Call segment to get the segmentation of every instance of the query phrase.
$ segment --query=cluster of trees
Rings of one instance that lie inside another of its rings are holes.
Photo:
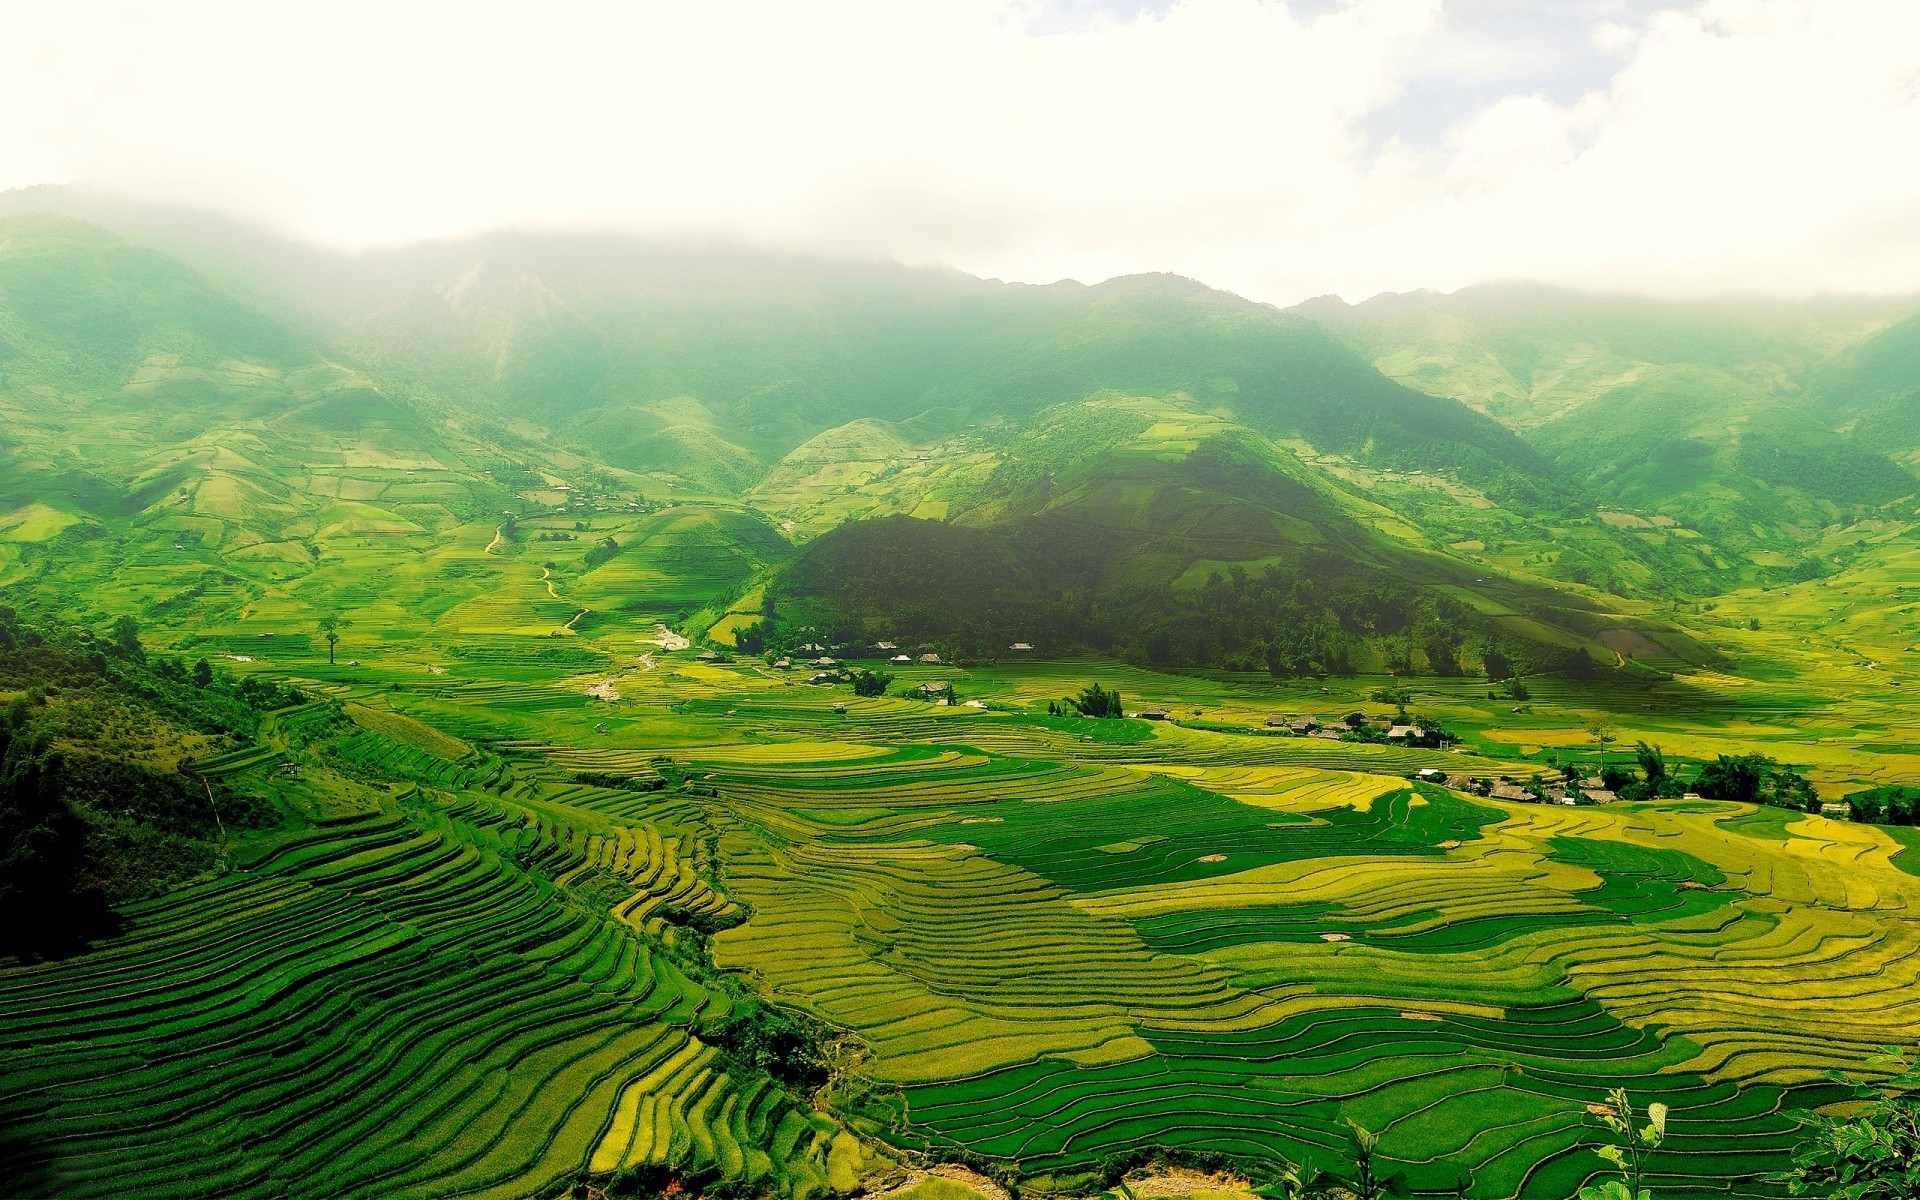
[[[48,733],[32,728],[30,699],[21,696],[0,713],[0,952],[25,957],[65,953],[112,929],[111,914],[103,891],[85,881],[88,853],[86,825],[65,796],[65,756],[51,747]]]
[[[1671,769],[1661,748],[1640,740],[1634,748],[1632,767],[1620,759],[1604,764],[1597,773],[1603,787],[1625,800],[1677,799],[1690,792],[1706,798],[1774,806],[1815,813],[1821,808],[1810,784],[1796,768],[1763,755],[1720,756],[1701,765],[1690,782]],[[1577,764],[1567,764],[1562,768],[1570,783],[1579,780],[1585,769]]]
[[[269,823],[275,815],[267,801],[131,756],[121,731],[136,727],[213,734],[245,740],[254,733],[261,713],[300,700],[294,690],[251,678],[236,681],[206,662],[149,653],[140,643],[137,622],[123,617],[103,636],[65,625],[28,623],[10,608],[0,607],[0,689],[22,693],[0,713],[0,952],[28,956],[66,953],[113,929],[110,903],[154,892],[211,864],[220,827],[243,828]]]
[[[1117,690],[1104,688],[1097,682],[1087,686],[1075,695],[1059,701],[1049,701],[1048,711],[1051,716],[1078,716],[1102,719],[1120,718],[1125,716],[1121,695]]]
[[[1920,826],[1920,790],[1907,786],[1895,785],[1859,792],[1847,797],[1850,818],[1857,822],[1898,826]]]
[[[884,695],[894,678],[893,674],[882,672],[875,672],[863,669],[855,672],[850,679],[854,693],[859,696],[868,697]]]

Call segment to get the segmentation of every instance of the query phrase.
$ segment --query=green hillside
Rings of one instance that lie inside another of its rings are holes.
[[[1911,317],[1853,346],[1824,365],[1808,383],[1808,407],[1823,420],[1887,449],[1911,465],[1916,447],[1920,447],[1920,316]]]
[[[1536,285],[1479,285],[1451,293],[1383,294],[1352,307],[1332,296],[1309,302],[1292,310],[1311,317],[1353,345],[1387,375],[1419,390],[1458,399],[1521,430],[1549,421],[1615,388],[1641,381],[1662,368],[1685,365],[1709,368],[1750,386],[1783,395],[1796,394],[1829,358],[1914,311],[1920,302],[1908,297],[1833,297],[1798,303],[1757,298],[1679,302],[1580,293]]]
[[[1680,365],[1654,372],[1638,383],[1622,386],[1532,431],[1529,438],[1619,509],[1660,515],[1701,533],[1727,553],[1789,549],[1810,543],[1826,525],[1852,520],[1920,491],[1920,480],[1862,440],[1833,432],[1805,411],[1708,368]]]
[[[1468,564],[1394,542],[1347,510],[1348,496],[1291,454],[1243,426],[1161,404],[1112,396],[1047,412],[1023,435],[1009,441],[997,467],[929,494],[942,498],[948,523],[901,515],[844,524],[808,546],[774,588],[785,629],[829,629],[836,639],[930,641],[977,656],[997,654],[1016,640],[1057,649],[1089,648],[1163,666],[1224,666],[1286,675],[1385,669],[1449,676],[1476,669],[1485,647],[1494,643],[1540,670],[1585,669],[1586,650],[1611,663],[1598,637],[1605,629],[1637,625],[1593,602],[1484,575]],[[1708,653],[1669,630],[1680,657],[1698,659]]]

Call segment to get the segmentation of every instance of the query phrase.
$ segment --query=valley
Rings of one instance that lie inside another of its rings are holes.
[[[902,268],[518,234],[299,266],[210,256],[166,213],[0,216],[0,681],[13,826],[65,831],[79,874],[50,891],[84,943],[28,948],[0,967],[1,1167],[10,1195],[831,1196],[883,1191],[945,1162],[1038,1197],[1106,1193],[1142,1150],[1276,1192],[1285,1167],[1348,1171],[1358,1124],[1410,1196],[1568,1197],[1602,1172],[1594,1110],[1614,1087],[1671,1112],[1647,1181],[1664,1197],[1775,1196],[1804,1111],[1849,1098],[1830,1077],[1920,1037],[1920,834],[1864,818],[1865,793],[1920,784],[1920,527],[1897,368],[1919,300],[1677,313],[1534,295],[1523,328],[1495,296],[1400,298],[1282,312],[1165,275],[1033,288]],[[1112,687],[1128,716],[1083,716],[1070,698]],[[118,802],[113,771],[151,780],[156,808]],[[1745,795],[1725,796],[1729,760],[1765,763]]]

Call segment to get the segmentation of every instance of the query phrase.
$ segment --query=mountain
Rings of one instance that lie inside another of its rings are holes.
[[[1823,365],[1807,385],[1807,407],[1825,421],[1894,452],[1900,458],[1912,465],[1920,448],[1920,315],[1913,316],[1856,344]]]
[[[1579,492],[1546,456],[1484,413],[1391,381],[1315,322],[1168,275],[1025,287],[940,272],[721,248],[658,247],[610,237],[505,234],[342,259],[149,213],[120,221],[188,257],[173,257],[83,221],[35,214],[0,218],[0,401],[11,415],[0,499],[0,576],[48,606],[74,578],[115,579],[98,601],[105,614],[280,632],[333,611],[442,638],[535,631],[569,635],[660,621],[738,627],[764,595],[845,622],[853,592],[907,606],[853,621],[874,628],[908,617],[941,554],[1003,564],[993,587],[1008,620],[948,623],[941,633],[986,654],[1011,625],[1043,626],[1051,644],[1109,649],[1136,659],[1292,671],[1400,666],[1451,673],[1493,641],[1546,666],[1609,655],[1595,637],[1622,618],[1596,595],[1561,592],[1577,568],[1557,563],[1518,583],[1511,562],[1461,557],[1447,521],[1554,514],[1581,522]],[[1282,590],[1304,602],[1313,645],[1278,645]],[[1266,615],[1224,625],[1215,576]],[[862,520],[885,518],[901,553],[874,560]],[[1606,561],[1640,552],[1618,538],[1587,557]],[[1382,618],[1363,595],[1381,588],[1395,596]],[[1705,654],[1671,635],[1676,661]]]
[[[1520,430],[1532,428],[1666,367],[1686,365],[1712,369],[1750,387],[1790,397],[1831,357],[1920,308],[1920,297],[1825,297],[1805,302],[1747,299],[1672,301],[1590,294],[1532,284],[1497,284],[1464,288],[1456,292],[1387,293],[1350,307],[1336,297],[1323,297],[1289,310],[1317,321],[1361,352],[1385,374],[1419,390],[1458,399]]]
[[[1665,367],[1531,431],[1529,438],[1616,506],[1685,524],[1733,550],[1797,545],[1816,537],[1825,526],[1869,512],[1920,492],[1920,479],[1862,441],[1832,431],[1806,411],[1716,371],[1698,366]]]
[[[1800,303],[1762,299],[1676,302],[1593,295],[1529,285],[1502,285],[1377,297],[1354,307],[1326,297],[1293,310],[1318,319],[1394,378],[1499,417],[1565,470],[1604,511],[1600,518],[1642,544],[1613,543],[1639,566],[1604,569],[1616,580],[1646,569],[1687,591],[1714,591],[1737,579],[1764,583],[1804,569],[1809,549],[1824,527],[1873,515],[1920,489],[1920,481],[1886,454],[1888,442],[1837,431],[1852,411],[1833,397],[1864,395],[1838,364],[1879,362],[1882,376],[1898,379],[1897,352],[1890,349],[1906,326],[1885,327],[1916,307],[1912,298],[1835,297]]]
[[[1143,399],[1111,394],[1044,413],[985,476],[939,495],[945,521],[898,515],[845,522],[805,548],[771,591],[775,615],[759,638],[924,641],[977,657],[998,654],[1016,640],[1050,648],[1089,647],[1159,666],[1225,666],[1280,675],[1392,671],[1450,676],[1477,670],[1492,645],[1532,669],[1587,671],[1587,647],[1606,659],[1606,636],[1633,630],[1665,644],[1671,658],[1698,662],[1712,656],[1682,636],[1544,586],[1517,583],[1443,554],[1418,549],[1384,535],[1355,514],[1353,498],[1286,449],[1246,426]]]

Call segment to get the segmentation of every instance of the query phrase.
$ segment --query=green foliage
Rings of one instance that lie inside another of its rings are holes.
[[[1836,1075],[1840,1081],[1852,1083],[1863,1103],[1845,1115],[1801,1113],[1806,1135],[1794,1152],[1794,1166],[1785,1176],[1793,1196],[1817,1196],[1825,1200],[1908,1200],[1920,1194],[1920,1072],[1909,1055],[1890,1048],[1868,1064],[1892,1073],[1883,1082],[1871,1086]]]
[[[732,1059],[746,1069],[771,1076],[804,1095],[825,1083],[831,1074],[824,1049],[829,1033],[823,1025],[801,1014],[768,1005],[746,994],[737,998],[727,1019],[706,1033],[710,1041],[726,1050]]]
[[[30,729],[27,705],[16,702],[0,714],[0,953],[26,957],[67,953],[115,927],[102,891],[83,882],[87,860],[87,828],[65,796],[65,757]]]
[[[582,557],[581,561],[584,568],[590,570],[611,560],[621,552],[622,546],[614,537],[609,536],[587,551]]]
[[[1103,719],[1121,718],[1125,715],[1122,699],[1118,690],[1104,688],[1097,682],[1084,687],[1077,695],[1068,698],[1066,703],[1081,716]]]
[[[1666,1140],[1668,1105],[1658,1102],[1648,1104],[1645,1125],[1636,1127],[1636,1115],[1624,1087],[1611,1090],[1598,1116],[1601,1123],[1617,1140],[1597,1147],[1596,1153],[1620,1173],[1620,1178],[1581,1188],[1579,1200],[1648,1200],[1651,1194],[1643,1186],[1646,1156]]]
[[[853,675],[851,681],[854,693],[859,696],[868,697],[884,695],[887,689],[894,679],[892,674],[861,669]]]
[[[1857,822],[1904,827],[1920,825],[1920,788],[1904,785],[1889,785],[1852,793],[1846,797],[1850,818]]]

